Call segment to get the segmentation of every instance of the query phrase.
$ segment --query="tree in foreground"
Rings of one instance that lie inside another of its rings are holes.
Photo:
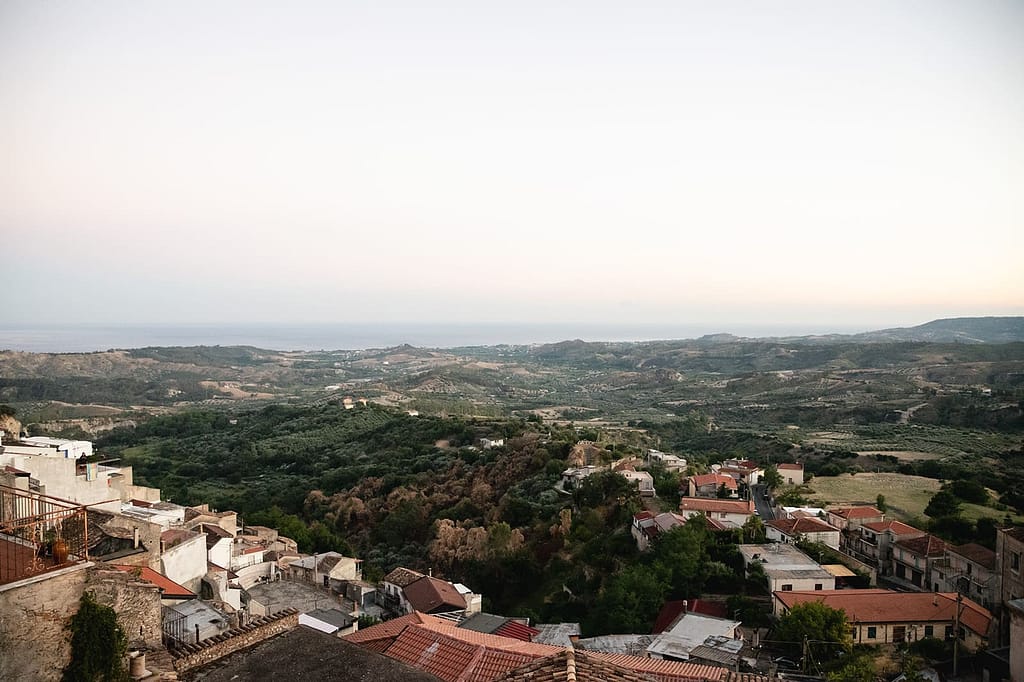
[[[806,641],[814,651],[822,651],[822,644],[829,645],[829,657],[836,656],[839,649],[847,653],[853,646],[849,633],[847,617],[844,611],[832,608],[819,601],[810,601],[796,605],[780,618],[776,631],[776,638],[780,641],[789,642],[800,648]]]
[[[86,591],[81,598],[78,612],[69,621],[68,628],[71,632],[71,659],[63,674],[62,682],[121,682],[129,680],[124,661],[127,648],[127,637],[118,622],[116,613],[112,608],[99,604],[90,593]]]

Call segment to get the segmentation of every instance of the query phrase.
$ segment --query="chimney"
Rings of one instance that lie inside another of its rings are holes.
[[[569,639],[572,647],[576,648],[578,641],[580,637],[581,636],[573,634],[575,635],[569,635]]]
[[[688,601],[683,599],[682,604],[682,613],[684,614],[687,612],[688,608]]]
[[[138,550],[140,542],[139,537],[139,530],[137,526],[133,528],[133,536],[134,548]]]
[[[430,568],[428,568],[428,575],[429,577],[433,577],[432,574],[432,567]]]

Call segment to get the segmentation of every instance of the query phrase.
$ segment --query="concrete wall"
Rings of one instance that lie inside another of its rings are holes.
[[[1010,650],[1009,654],[1011,679],[1015,682],[1024,682],[1024,598],[1008,602],[1007,608],[1010,618]]]
[[[247,625],[229,630],[224,633],[198,643],[186,645],[173,652],[175,657],[174,668],[180,673],[199,667],[242,649],[252,646],[264,640],[295,628],[298,624],[298,612],[293,608],[273,615],[261,617],[253,620]]]
[[[263,562],[235,570],[238,577],[238,583],[242,588],[247,590],[254,585],[274,580],[278,573],[277,564],[274,562]]]
[[[231,563],[231,551],[233,543],[231,538],[221,538],[213,547],[208,548],[208,561],[218,566],[225,568],[229,568]]]
[[[200,534],[165,551],[161,556],[161,571],[165,576],[198,594],[202,577],[207,574],[207,552],[205,535]]]
[[[137,529],[140,544],[146,549],[145,553],[133,555],[119,559],[114,563],[146,566],[161,573],[160,546],[160,536],[163,529],[157,524],[118,514],[98,513],[91,509],[87,513],[104,528],[115,528],[133,532]]]

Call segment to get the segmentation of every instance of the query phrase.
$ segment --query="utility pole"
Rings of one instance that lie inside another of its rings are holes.
[[[803,642],[802,650],[801,667],[802,671],[806,673],[808,671],[809,655],[809,640],[805,635]]]
[[[956,678],[958,671],[958,659],[960,624],[960,612],[962,601],[962,595],[958,588],[957,592],[956,605],[954,616],[953,663],[953,677]]]

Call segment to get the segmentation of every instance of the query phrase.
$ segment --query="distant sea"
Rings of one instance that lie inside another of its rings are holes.
[[[39,352],[72,353],[161,346],[242,345],[275,350],[349,350],[391,347],[407,343],[414,346],[435,348],[546,343],[577,339],[588,341],[635,341],[696,338],[707,334],[726,333],[749,337],[786,336],[866,331],[865,327],[847,328],[782,325],[697,325],[491,324],[325,324],[287,325],[283,324],[207,325],[44,326],[0,327],[0,349]]]

